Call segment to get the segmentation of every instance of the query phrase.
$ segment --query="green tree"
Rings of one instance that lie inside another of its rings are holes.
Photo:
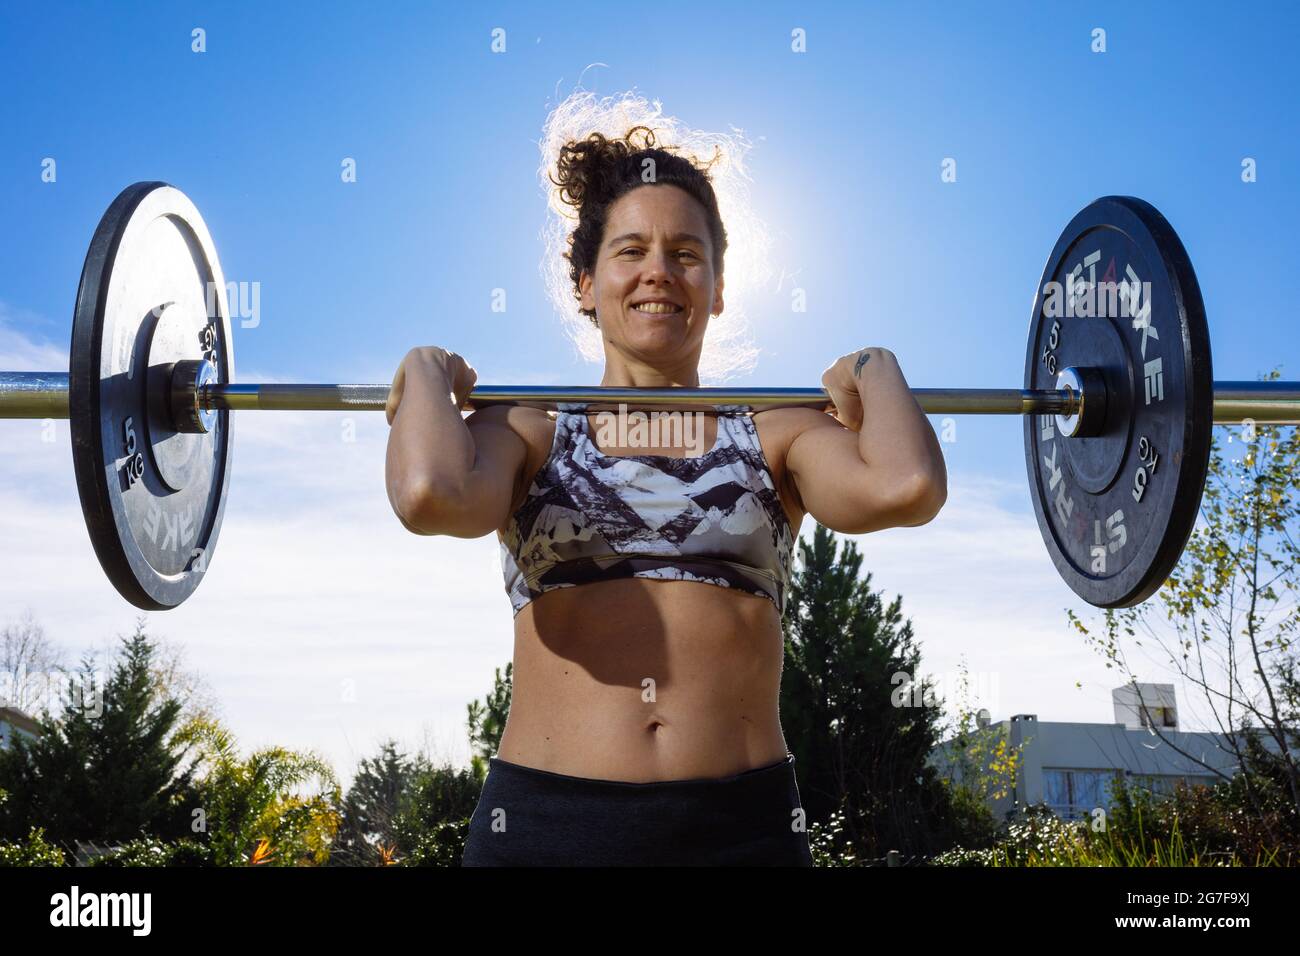
[[[965,847],[990,848],[998,838],[999,824],[990,809],[991,802],[1007,800],[1013,794],[1022,763],[1021,747],[1010,745],[1004,726],[1001,722],[981,726],[980,715],[969,700],[969,675],[963,657],[958,684],[958,698],[950,729],[945,732],[945,740],[933,756],[949,792],[955,816],[960,820],[961,842]]]
[[[498,751],[511,700],[512,664],[506,663],[504,670],[496,669],[492,689],[483,701],[473,701],[467,706],[471,767],[460,770],[449,765],[435,766],[423,753],[408,759],[398,751],[394,742],[386,742],[377,758],[363,762],[341,811],[342,822],[330,863],[336,865],[460,866],[469,820],[477,804],[487,772],[487,760]]]
[[[920,676],[921,659],[910,622],[902,619],[900,597],[887,604],[871,588],[871,574],[860,578],[862,559],[853,541],[846,541],[840,556],[833,532],[818,524],[811,545],[800,537],[801,566],[795,573],[785,620],[785,666],[781,691],[781,718],[787,742],[796,756],[801,800],[811,822],[829,823],[838,810],[835,829],[842,834],[843,851],[863,860],[883,857],[890,850],[898,850],[906,858],[947,848],[957,835],[948,793],[927,758],[936,744],[941,713],[931,687]]]
[[[211,861],[218,866],[259,865],[293,866],[325,864],[338,827],[341,792],[329,763],[312,752],[300,753],[280,747],[265,747],[242,759],[232,734],[209,716],[192,718],[177,735],[179,741],[196,749],[202,777],[197,781],[192,801],[183,808],[195,834],[205,835]]]
[[[395,823],[397,862],[410,866],[459,866],[462,859],[469,821],[481,793],[482,783],[476,776],[473,769],[459,769],[447,765],[438,767],[424,766],[416,773],[413,784],[401,805],[401,809]]]
[[[153,643],[145,636],[142,618],[132,636],[123,640],[123,649],[106,682],[99,686],[92,658],[83,659],[79,676],[70,678],[65,690],[62,713],[55,718],[46,707],[38,718],[41,733],[34,741],[15,736],[13,748],[0,753],[0,781],[10,793],[0,812],[0,836],[22,838],[37,823],[44,827],[47,838],[72,852],[78,839],[120,843],[150,833],[172,838],[184,834],[184,820],[177,808],[191,796],[194,766],[181,767],[185,753],[172,734],[182,704],[160,692],[153,673]]]
[[[512,691],[512,663],[507,661],[503,678],[500,667],[495,670],[493,689],[483,701],[472,701],[467,705],[469,737],[471,749],[471,769],[476,779],[481,782],[486,778],[489,758],[498,752],[509,711]]]
[[[398,750],[396,741],[390,740],[383,743],[377,757],[363,759],[340,809],[340,826],[332,845],[329,862],[331,866],[361,866],[386,865],[393,859],[399,844],[398,820],[416,787],[419,774],[430,769],[423,755],[411,759]]]

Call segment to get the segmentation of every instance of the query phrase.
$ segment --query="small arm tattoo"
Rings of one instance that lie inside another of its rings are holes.
[[[860,372],[863,367],[869,360],[870,356],[866,350],[860,353],[855,364],[854,371],[854,377],[860,377]]]

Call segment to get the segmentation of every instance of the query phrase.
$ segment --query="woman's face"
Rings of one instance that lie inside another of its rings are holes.
[[[723,312],[722,279],[713,272],[713,251],[704,210],[693,197],[673,185],[643,185],[621,196],[610,209],[593,276],[584,271],[580,283],[582,308],[595,309],[606,345],[656,367],[697,362],[710,315]],[[650,299],[672,302],[678,309],[659,307],[650,312],[635,308]]]

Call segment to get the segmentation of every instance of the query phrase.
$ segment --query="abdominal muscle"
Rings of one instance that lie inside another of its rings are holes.
[[[548,590],[516,614],[511,705],[497,756],[506,761],[565,775],[631,782],[727,777],[784,760],[787,752],[777,713],[784,641],[775,607],[769,599],[701,582],[628,578]]]

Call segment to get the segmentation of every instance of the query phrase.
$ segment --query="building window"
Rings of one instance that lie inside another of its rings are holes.
[[[1201,785],[1213,786],[1215,782],[1214,778],[1196,775],[1133,775],[1129,782],[1132,787],[1146,790],[1157,796],[1169,796],[1174,794],[1177,785],[1180,781],[1190,787]]]
[[[1176,728],[1177,724],[1175,711],[1174,707],[1141,707],[1139,711],[1141,725],[1145,728],[1157,727],[1162,728]]]
[[[1043,769],[1044,800],[1053,812],[1064,819],[1079,819],[1087,817],[1098,807],[1109,808],[1112,802],[1108,784],[1118,776],[1119,771],[1111,769],[1090,770]]]

